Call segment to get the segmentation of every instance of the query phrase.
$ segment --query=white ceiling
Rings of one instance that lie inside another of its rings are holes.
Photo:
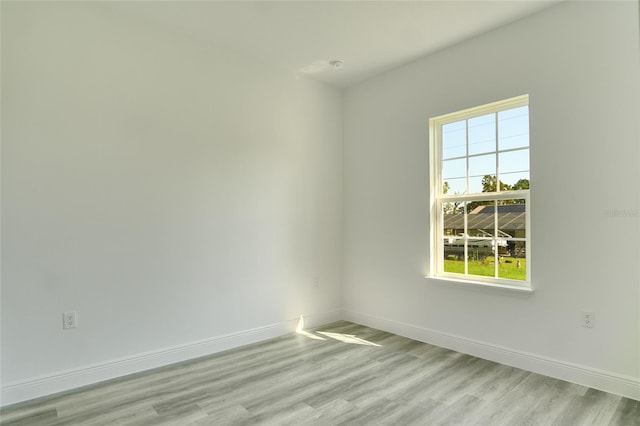
[[[555,4],[559,0],[465,1],[360,1],[356,0],[328,1],[175,1],[135,1],[109,2],[108,6],[119,11],[214,44],[226,49],[240,52],[290,70],[339,87],[346,87],[362,81],[374,75],[523,17]],[[343,60],[345,65],[339,69],[328,66],[328,61]]]

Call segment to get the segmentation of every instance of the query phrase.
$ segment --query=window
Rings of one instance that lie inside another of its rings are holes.
[[[430,119],[431,211],[432,276],[470,282],[530,289],[531,262],[530,241],[531,229],[530,225],[529,118],[528,94],[502,101],[441,116]]]

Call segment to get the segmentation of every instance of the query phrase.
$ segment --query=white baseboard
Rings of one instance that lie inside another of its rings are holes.
[[[350,310],[343,310],[343,319],[420,341],[525,370],[548,376],[633,399],[640,400],[640,379],[633,377],[621,375],[584,366],[515,350],[444,333],[393,320],[370,315]]]
[[[337,310],[325,313],[305,316],[305,327],[310,328],[343,319],[442,347],[559,379],[635,399],[640,401],[640,379],[621,375],[493,345],[436,331],[397,321],[348,310]],[[2,386],[1,391],[0,406],[5,406],[89,385],[139,372],[180,362],[276,337],[292,332],[298,324],[298,317],[270,325],[218,336],[212,338],[151,352],[66,371]]]
[[[283,335],[295,330],[299,319],[295,318],[278,323],[218,336],[186,344],[109,361],[102,363],[56,373],[19,382],[3,385],[0,392],[0,406],[5,406],[54,394],[112,379],[204,356]],[[308,328],[340,320],[342,316],[340,310],[305,316],[305,323]]]

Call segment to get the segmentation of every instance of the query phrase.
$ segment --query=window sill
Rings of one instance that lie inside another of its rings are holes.
[[[506,284],[500,284],[478,281],[462,280],[453,278],[427,275],[425,277],[429,284],[452,287],[456,287],[469,290],[476,290],[486,292],[490,292],[515,296],[529,296],[535,291],[530,287],[521,286]]]

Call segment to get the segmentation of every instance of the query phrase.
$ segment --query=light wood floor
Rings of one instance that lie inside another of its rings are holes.
[[[640,402],[480,359],[355,324],[341,321],[301,334],[293,334],[187,362],[107,382],[64,394],[6,408],[2,412],[2,425],[234,425],[256,424],[279,425],[620,425],[640,425]]]

